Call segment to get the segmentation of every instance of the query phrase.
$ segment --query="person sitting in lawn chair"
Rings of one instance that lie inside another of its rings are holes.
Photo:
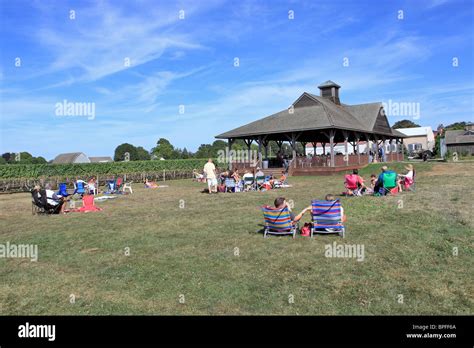
[[[379,175],[374,188],[374,195],[385,195],[391,192],[396,193],[394,189],[397,189],[398,192],[397,175],[393,170],[389,170],[387,166],[382,166],[380,175]]]
[[[87,184],[87,188],[89,192],[89,194],[96,195],[94,194],[98,194],[98,190],[96,181],[95,177],[91,177]]]
[[[193,181],[201,182],[205,182],[205,178],[204,174],[198,173],[196,169],[193,169]]]
[[[71,212],[86,212],[84,213],[91,212],[102,211],[102,208],[95,206],[94,199],[94,195],[86,192],[86,193],[82,198],[82,207],[73,209],[71,209]]]
[[[366,189],[366,187],[364,183],[364,179],[360,176],[358,174],[358,170],[354,169],[352,174],[345,175],[345,182],[346,192],[343,193],[346,195],[353,196],[361,196],[362,194]]]
[[[414,192],[414,186],[415,172],[414,168],[412,164],[408,164],[405,168],[407,170],[407,174],[399,174],[399,177],[402,179],[400,183],[400,192],[401,190],[401,185],[402,183],[406,191],[407,190],[413,190]]]
[[[288,184],[287,177],[288,179],[287,173],[286,171],[282,171],[282,174],[278,180],[274,180],[273,184],[275,188],[287,187],[291,186]]]
[[[306,208],[296,216],[292,213],[291,208],[284,197],[277,197],[274,202],[274,207],[267,206],[263,206],[262,209],[265,221],[264,238],[271,234],[276,235],[286,235],[291,234],[294,238],[296,237],[297,223],[308,210],[311,210],[311,206]]]
[[[311,239],[315,233],[316,234],[321,233],[321,234],[336,233],[345,238],[345,231],[344,222],[346,221],[346,217],[344,214],[344,210],[340,201],[335,199],[334,195],[330,194],[326,194],[325,200],[313,200],[311,208],[312,210],[312,218]]]
[[[45,186],[45,192],[47,200],[47,204],[52,207],[55,207],[57,212],[55,213],[63,213],[65,209],[65,201],[64,197],[61,196],[56,194],[52,189],[51,183],[47,183]]]
[[[38,213],[51,214],[58,214],[64,211],[64,200],[60,199],[59,195],[49,192],[50,200],[48,200],[46,190],[42,189],[39,185],[35,185],[31,192],[32,196],[32,211],[33,215]],[[53,198],[54,202],[51,201]]]
[[[244,186],[244,190],[247,191],[254,189],[254,177],[252,174],[248,169],[243,176]]]

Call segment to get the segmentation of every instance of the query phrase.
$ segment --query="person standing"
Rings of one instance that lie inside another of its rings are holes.
[[[210,195],[213,192],[217,193],[217,185],[216,168],[212,160],[212,158],[209,158],[207,163],[204,166],[203,170],[207,180]]]

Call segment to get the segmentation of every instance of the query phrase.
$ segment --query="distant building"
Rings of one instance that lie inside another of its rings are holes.
[[[420,150],[428,150],[433,151],[435,144],[435,137],[432,128],[428,126],[428,127],[401,128],[395,129],[402,133],[406,136],[403,141],[405,146],[409,152]]]
[[[103,156],[105,157],[89,157],[90,162],[95,163],[100,163],[113,162],[113,160],[112,158],[108,156]]]
[[[91,162],[89,158],[84,153],[80,152],[76,152],[74,153],[65,153],[57,155],[53,161],[51,162],[54,164],[59,164],[78,163],[89,163]]]
[[[474,156],[474,124],[471,123],[466,126],[464,130],[449,130],[445,132],[445,143],[447,150],[451,152],[451,153],[456,152],[460,154],[467,153]]]

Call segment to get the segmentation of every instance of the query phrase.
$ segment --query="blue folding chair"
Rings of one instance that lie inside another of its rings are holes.
[[[85,190],[84,183],[81,181],[79,181],[75,183],[75,190],[73,194],[78,194],[83,195],[85,194]]]
[[[108,194],[111,194],[116,192],[116,180],[114,179],[113,179],[105,181],[107,182],[107,191],[104,193]]]
[[[226,192],[234,192],[236,184],[234,179],[232,178],[226,178],[225,180]]]
[[[67,184],[65,183],[60,183],[59,185],[59,189],[57,193],[57,194],[62,196],[63,197],[67,197],[69,195],[67,191]]]
[[[314,234],[327,234],[336,233],[345,238],[345,227],[342,220],[343,218],[341,208],[341,204],[339,200],[330,201],[322,200],[312,200],[312,218],[311,239]]]

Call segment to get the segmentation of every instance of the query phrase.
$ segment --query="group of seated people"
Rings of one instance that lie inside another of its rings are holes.
[[[254,175],[251,171],[247,170],[242,175],[237,168],[235,171],[224,171],[219,174],[218,179],[217,192],[241,192],[253,190],[258,190],[265,191],[281,187],[287,183],[287,173],[283,171],[278,179],[274,177],[271,172],[269,176],[264,174],[259,167],[257,167]]]
[[[52,189],[52,185],[50,183],[46,183],[43,190],[40,185],[35,185],[31,192],[32,194],[33,204],[38,208],[42,209],[45,213],[58,214],[70,212],[79,212],[100,211],[102,209],[95,206],[94,201],[94,190],[86,190],[82,193],[80,193],[82,197],[82,207],[76,209],[73,205],[67,209],[67,203],[71,201],[70,197],[73,196],[64,191],[59,190],[58,193]]]
[[[407,170],[407,174],[398,174],[392,170],[389,170],[387,166],[382,166],[380,175],[371,174],[369,183],[366,184],[364,178],[359,175],[357,169],[354,169],[352,174],[345,175],[345,183],[346,191],[342,194],[350,196],[373,195],[385,195],[389,193],[396,193],[401,192],[404,190],[410,190],[410,189],[414,183],[415,172],[412,164],[408,164],[405,168]]]
[[[311,237],[313,232],[330,233],[337,233],[344,236],[344,223],[346,219],[343,208],[340,201],[331,194],[327,194],[324,200],[313,200],[310,205],[302,210],[299,214],[295,215],[292,210],[291,206],[284,197],[277,197],[274,202],[274,207],[268,206],[263,206],[262,209],[264,213],[265,223],[265,232],[264,237],[268,234],[292,234],[294,238],[298,227],[298,223],[306,213],[310,212],[312,219],[312,223],[305,223],[300,232],[302,236],[309,236],[311,231]]]

